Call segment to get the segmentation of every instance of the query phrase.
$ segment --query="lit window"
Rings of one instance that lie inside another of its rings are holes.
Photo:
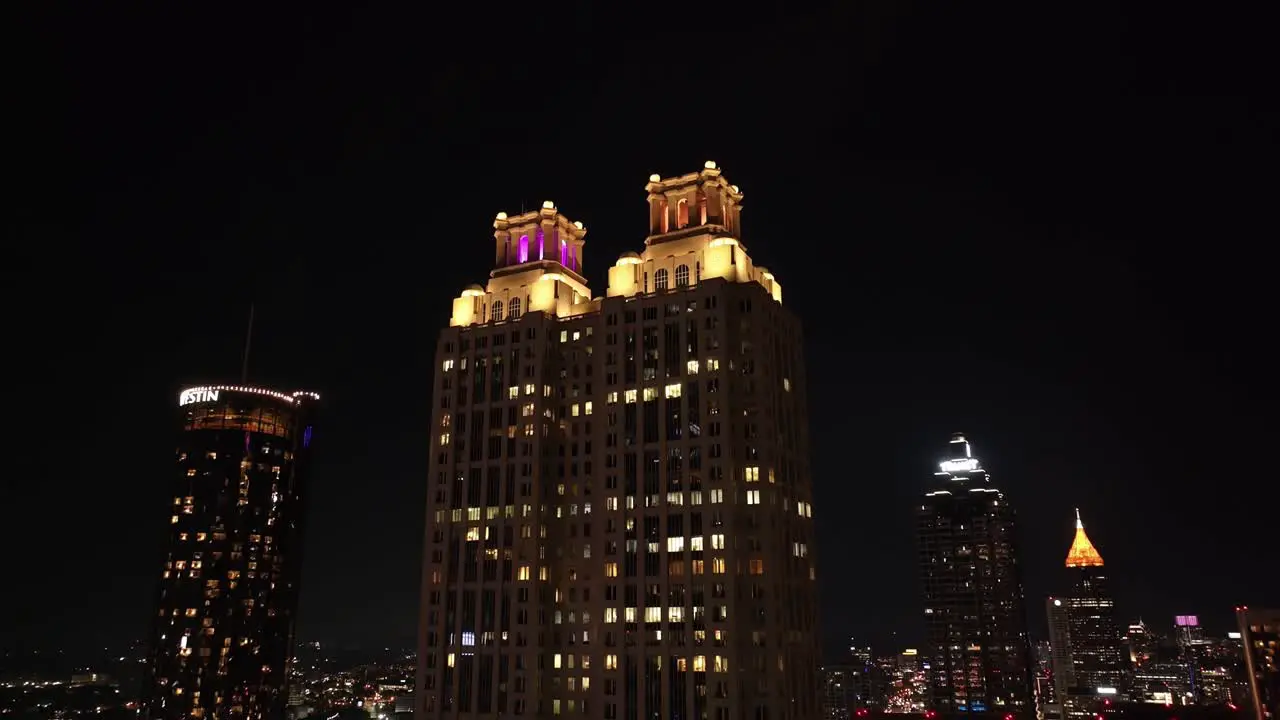
[[[592,415],[593,411],[593,404],[590,400],[584,403],[583,414],[586,415]]]
[[[517,399],[519,396],[519,386],[510,386],[507,391],[508,399]]]
[[[445,373],[453,369],[455,362],[453,359],[445,359],[442,364],[442,368]]]
[[[724,558],[712,558],[712,574],[725,574],[725,562]]]
[[[687,374],[691,375],[695,375],[699,373],[699,360],[688,360],[686,366],[687,370]]]
[[[657,388],[643,388],[643,401],[652,401],[657,399]]]
[[[679,398],[681,395],[682,384],[677,383],[666,385],[665,388],[665,398]]]
[[[645,607],[645,622],[661,622],[662,620],[661,607],[653,606]]]
[[[440,437],[440,445],[442,446],[449,445],[450,441],[450,433],[442,433]]]
[[[611,391],[607,393],[606,399],[606,403],[611,405],[618,403],[618,395],[617,391]]]
[[[756,505],[760,504],[760,491],[756,490],[748,490],[746,494],[746,503],[749,505]]]
[[[616,670],[618,665],[617,655],[611,654],[605,656],[605,668],[608,670]]]
[[[605,566],[605,577],[618,577],[618,564],[615,562],[608,562]]]
[[[684,537],[668,537],[667,542],[667,552],[681,552],[684,548]]]
[[[763,568],[763,560],[758,558],[749,560],[749,572],[753,575],[762,575],[764,571]]]
[[[573,417],[578,417],[580,413],[580,408],[579,404],[575,403],[570,408],[572,418]]]
[[[187,476],[189,477],[193,477],[197,474],[197,470],[194,468],[190,468],[187,472]]]
[[[759,478],[759,468],[755,466],[751,466],[744,468],[744,482],[751,483],[758,482]]]
[[[523,565],[519,567],[517,575],[517,579],[523,581],[530,580],[530,566],[526,565]]]
[[[637,391],[634,389],[629,389],[625,391],[625,402],[629,404],[635,403],[637,400]]]

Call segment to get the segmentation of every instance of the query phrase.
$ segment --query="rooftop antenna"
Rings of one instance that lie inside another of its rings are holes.
[[[251,342],[254,319],[254,304],[251,302],[249,313],[248,323],[242,361],[242,365],[241,384],[247,384],[248,366],[251,347]]]

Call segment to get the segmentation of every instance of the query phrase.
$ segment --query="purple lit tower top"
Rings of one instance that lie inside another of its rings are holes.
[[[495,233],[495,272],[527,263],[558,263],[563,269],[579,276],[582,270],[585,229],[581,222],[573,222],[558,212],[553,203],[547,201],[540,210],[528,212],[515,217],[509,217],[504,213],[498,213],[494,223]]]

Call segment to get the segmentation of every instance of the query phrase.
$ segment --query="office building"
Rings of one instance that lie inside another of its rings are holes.
[[[924,496],[918,510],[918,535],[933,706],[941,715],[981,713],[1019,714],[1033,712],[1030,646],[1026,631],[1024,599],[1017,556],[1015,512],[1005,496],[992,483],[963,434],[955,434],[935,476],[938,484]]]
[[[1051,702],[1060,708],[1065,705],[1068,690],[1075,686],[1075,674],[1071,651],[1070,630],[1070,622],[1068,614],[1068,606],[1061,597],[1049,597],[1046,603],[1046,614],[1049,632],[1051,681],[1053,693]]]
[[[248,386],[206,386],[184,389],[178,397],[180,424],[174,467],[168,483],[168,544],[151,635],[143,713],[148,718],[281,718],[285,713],[297,605],[304,504],[311,464],[315,392],[288,393]]]
[[[1123,648],[1123,637],[1114,618],[1114,602],[1109,593],[1103,559],[1086,534],[1080,515],[1077,509],[1075,533],[1065,563],[1066,568],[1075,574],[1074,590],[1065,602],[1070,629],[1069,644],[1073,668],[1072,687],[1086,689],[1096,694],[1115,696],[1124,684],[1126,673]]]
[[[494,266],[486,286],[468,286],[454,302],[450,322],[437,341],[416,701],[417,718],[521,716],[649,720],[653,718],[809,720],[820,714],[812,510],[801,333],[774,275],[748,255],[740,229],[741,192],[710,162],[701,171],[671,178],[649,177],[649,233],[642,253],[625,252],[609,270],[607,292],[594,294],[586,279],[583,224],[569,220],[552,202],[515,217],[499,212],[494,222]]]

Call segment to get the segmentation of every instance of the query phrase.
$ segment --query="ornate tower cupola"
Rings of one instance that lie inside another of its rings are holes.
[[[646,187],[650,212],[650,227],[646,245],[652,245],[675,239],[701,234],[739,238],[740,217],[742,194],[737,187],[729,184],[723,177],[715,162],[707,160],[702,171],[665,179],[652,174]]]
[[[525,213],[510,219],[506,213],[498,213],[494,221],[495,255],[495,277],[507,269],[534,263],[555,263],[578,279],[582,278],[583,248],[586,231],[581,222],[573,222],[559,212],[552,201],[545,201],[540,210]]]

